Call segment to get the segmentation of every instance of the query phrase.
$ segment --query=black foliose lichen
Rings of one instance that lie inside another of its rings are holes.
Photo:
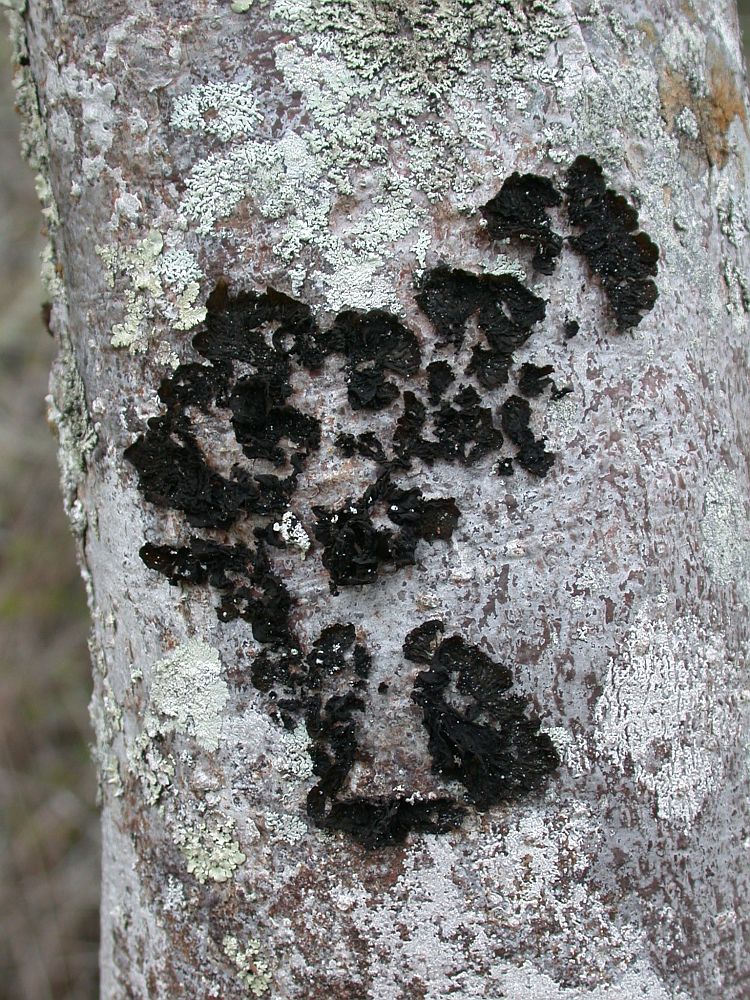
[[[407,635],[403,651],[408,658],[428,665],[428,669],[417,673],[412,698],[422,710],[423,723],[427,731],[433,771],[446,779],[460,782],[466,789],[468,799],[480,810],[539,791],[552,771],[559,767],[559,758],[549,737],[541,732],[539,720],[527,716],[523,699],[508,694],[512,681],[509,667],[495,662],[481,650],[455,635],[445,639],[441,638],[442,622],[430,622]],[[460,707],[450,702],[451,687],[455,698],[460,698]]]
[[[486,337],[492,351],[504,356],[509,356],[528,339],[533,326],[545,317],[545,302],[526,288],[512,275],[477,274],[445,266],[440,266],[426,272],[420,283],[415,298],[422,311],[428,316],[439,335],[448,343],[458,346],[462,344],[469,319],[475,315],[478,328]]]
[[[547,209],[560,205],[563,198],[548,178],[537,175],[514,172],[503,184],[499,192],[486,204],[480,208],[489,235],[498,241],[516,238],[531,243],[534,248],[533,265],[536,270],[546,275],[552,274],[563,245],[562,237],[552,230]]]
[[[612,306],[619,330],[635,327],[654,306],[658,293],[654,278],[657,273],[659,249],[645,232],[639,231],[638,211],[622,196],[605,186],[602,168],[589,156],[579,156],[568,171],[566,193],[570,222],[581,231],[570,239],[570,246],[587,258],[593,272],[598,275]]]
[[[391,481],[390,472],[386,472],[357,500],[350,499],[335,510],[316,505],[312,510],[316,517],[315,537],[323,546],[322,561],[329,573],[331,591],[336,594],[340,587],[373,583],[382,571],[414,564],[417,543],[420,539],[428,542],[450,539],[460,514],[453,498],[425,499],[420,488],[403,490]],[[389,528],[376,526],[372,516],[379,503],[387,516],[400,530],[396,533]]]
[[[346,833],[370,849],[403,842],[410,831],[442,833],[461,825],[467,806],[449,794],[421,796],[400,791],[365,798],[346,789],[357,760],[370,692],[371,656],[350,622],[329,624],[313,642],[300,641],[291,626],[293,599],[270,557],[272,547],[283,545],[274,521],[289,509],[310,457],[321,445],[321,420],[295,406],[293,387],[301,367],[313,375],[334,355],[342,355],[349,409],[359,414],[351,429],[340,430],[334,444],[346,457],[360,456],[377,467],[361,497],[315,508],[314,534],[333,594],[343,587],[364,585],[417,561],[417,545],[450,540],[461,515],[453,497],[426,497],[418,481],[418,464],[457,463],[470,466],[492,456],[495,473],[510,476],[516,466],[536,476],[546,476],[555,458],[532,432],[532,402],[548,391],[552,400],[571,390],[556,388],[551,365],[516,364],[514,355],[545,317],[545,302],[511,275],[479,274],[442,264],[423,273],[415,300],[435,330],[435,358],[423,370],[420,340],[399,318],[384,310],[344,310],[321,332],[309,306],[273,289],[232,295],[222,281],[208,300],[205,325],[192,342],[204,361],[181,364],[158,388],[163,410],[127,451],[145,497],[155,505],[182,512],[193,529],[222,532],[221,541],[193,536],[179,545],[147,543],[140,551],[144,563],[177,586],[209,586],[217,592],[220,621],[246,621],[261,648],[248,669],[253,685],[266,696],[272,713],[288,729],[304,721],[310,738],[315,781],[307,800],[308,815],[317,826]],[[559,758],[520,698],[510,694],[511,671],[456,635],[445,637],[442,621],[431,621],[408,633],[402,649],[408,660],[421,664],[412,692],[426,731],[431,771],[447,780],[463,783],[468,802],[481,810],[540,790]],[[581,156],[569,170],[565,201],[576,233],[569,241],[600,278],[621,329],[636,324],[655,301],[658,249],[638,227],[637,211],[604,185],[600,166]],[[548,210],[559,206],[561,197],[547,178],[513,174],[482,210],[490,238],[523,240],[533,245],[535,269],[552,273],[563,242],[552,230]],[[220,473],[200,443],[195,424],[210,432],[215,418],[228,421],[242,459]],[[400,405],[390,440],[361,428],[366,413]],[[250,519],[251,543],[227,542],[226,534],[242,519]],[[576,336],[578,322],[566,320],[564,338]],[[270,462],[275,471],[260,472],[247,462]],[[497,396],[510,381],[521,395]],[[499,455],[508,441],[516,450],[514,458]],[[388,679],[376,686],[381,697],[391,689]],[[469,359],[459,370],[463,347]]]
[[[326,353],[341,353],[347,358],[346,372],[348,400],[353,410],[379,410],[385,408],[397,399],[400,393],[399,387],[385,378],[385,371],[404,377],[412,376],[419,369],[421,354],[416,336],[393,315],[384,310],[373,310],[366,312],[348,310],[338,314],[330,330],[318,340]]]
[[[529,401],[519,396],[513,395],[503,402],[500,410],[502,427],[509,438],[517,447],[516,461],[527,471],[536,476],[545,476],[554,463],[554,453],[547,452],[544,446],[546,438],[536,439],[530,427],[531,409]]]

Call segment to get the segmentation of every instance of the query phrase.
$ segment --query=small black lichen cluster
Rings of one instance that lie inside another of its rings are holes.
[[[395,569],[414,564],[417,542],[421,539],[427,542],[450,539],[461,514],[453,498],[425,499],[420,488],[402,489],[392,483],[390,472],[384,472],[359,500],[348,500],[335,511],[322,507],[312,507],[317,519],[315,534],[323,546],[322,562],[330,574],[332,592],[337,594],[339,586],[360,585],[372,582],[386,566]],[[379,505],[384,506],[386,515],[399,531],[375,526],[372,515]]]
[[[148,429],[124,454],[138,471],[141,490],[151,504],[182,511],[192,527],[229,529],[242,515],[273,516],[286,510],[307,456],[320,445],[320,423],[316,417],[304,414],[289,405],[292,357],[310,371],[320,366],[323,358],[315,344],[315,324],[310,308],[272,289],[262,294],[244,292],[230,299],[225,283],[220,283],[208,301],[205,329],[194,337],[193,346],[209,362],[182,364],[160,384],[159,395],[166,412],[148,421]],[[211,469],[196,439],[190,410],[208,414],[216,407],[229,409],[235,438],[248,458],[264,458],[278,467],[286,465],[291,469],[285,477],[269,474],[251,475],[236,463],[229,478]],[[252,367],[253,375],[239,375],[240,368]],[[294,446],[292,450],[282,448],[283,440]]]
[[[535,269],[544,274],[552,274],[563,245],[562,236],[552,231],[547,209],[561,205],[562,197],[548,178],[530,174],[520,175],[516,171],[504,183],[500,191],[481,210],[489,236],[499,240],[516,237],[533,244],[535,251],[532,262]]]
[[[488,235],[495,240],[517,239],[534,247],[533,268],[546,275],[552,274],[563,245],[563,237],[552,230],[548,210],[565,204],[569,220],[579,233],[568,238],[571,248],[586,257],[593,272],[599,276],[613,309],[618,328],[624,330],[640,323],[644,314],[653,308],[658,292],[653,279],[657,273],[659,250],[647,234],[639,230],[638,211],[621,195],[607,188],[600,165],[590,157],[580,155],[568,170],[564,198],[547,177],[515,173],[506,179],[497,195],[480,208]],[[573,321],[566,325],[566,338],[574,335],[578,324]]]
[[[401,395],[398,386],[386,380],[386,372],[406,377],[415,374],[420,367],[421,353],[416,336],[394,316],[383,310],[376,309],[365,313],[349,310],[339,313],[331,329],[321,337],[321,345],[327,354],[340,353],[347,358],[346,372],[347,394],[352,410],[380,410],[394,402]]]
[[[315,643],[307,661],[306,697],[301,702],[310,739],[314,774],[319,779],[306,798],[308,815],[321,828],[345,832],[370,849],[404,841],[410,831],[441,833],[460,824],[465,812],[449,795],[425,800],[400,794],[385,796],[346,796],[344,792],[347,779],[357,759],[359,744],[356,719],[365,709],[364,693],[370,668],[370,658],[362,646],[355,643],[355,629],[351,624],[330,626]]]
[[[645,312],[653,308],[658,294],[653,278],[657,273],[659,249],[646,233],[638,231],[638,212],[622,196],[606,187],[601,167],[590,157],[579,156],[568,171],[566,194],[570,221],[581,232],[570,239],[570,246],[587,258],[593,271],[601,277],[603,287],[612,304],[618,327],[622,330],[637,325]]]
[[[558,755],[537,719],[527,717],[524,699],[507,694],[512,684],[510,670],[458,636],[443,638],[444,624],[431,620],[408,633],[403,648],[406,659],[428,666],[414,677],[412,700],[421,707],[433,772],[448,781],[457,781],[467,789],[465,803],[448,793],[427,797],[401,792],[383,796],[346,795],[346,783],[359,755],[358,721],[365,711],[371,660],[364,646],[357,642],[353,624],[335,624],[323,630],[305,659],[297,655],[294,670],[283,678],[290,691],[277,702],[286,726],[303,717],[311,742],[310,749],[316,783],[307,796],[307,815],[321,828],[345,832],[369,849],[403,842],[410,831],[443,833],[462,825],[468,802],[483,812],[492,806],[541,791],[549,774],[560,765]],[[451,696],[463,702],[459,707],[450,702]]]
[[[550,772],[559,766],[559,758],[549,736],[540,732],[539,720],[526,717],[524,700],[507,693],[513,682],[508,667],[495,662],[477,647],[466,643],[459,635],[443,638],[444,624],[434,619],[418,627],[407,635],[403,652],[409,660],[429,666],[416,676],[412,698],[422,710],[434,772],[447,779],[459,781],[466,788],[468,800],[480,810],[540,790]],[[451,686],[464,705],[457,707],[449,699]]]

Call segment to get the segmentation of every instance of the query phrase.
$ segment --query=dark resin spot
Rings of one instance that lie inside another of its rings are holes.
[[[547,275],[552,274],[563,245],[562,237],[551,229],[547,209],[559,205],[563,199],[549,179],[541,176],[514,172],[503,184],[500,190],[480,211],[486,222],[488,234],[494,239],[501,240],[515,238],[531,243],[535,250],[532,262],[536,270]]]
[[[606,187],[601,166],[589,157],[579,156],[568,171],[566,194],[570,222],[581,231],[570,239],[570,246],[587,258],[593,272],[597,274],[611,303],[620,331],[635,326],[654,305],[658,294],[657,288],[652,278],[656,276],[660,250],[647,234],[638,230],[638,212],[620,195]]]

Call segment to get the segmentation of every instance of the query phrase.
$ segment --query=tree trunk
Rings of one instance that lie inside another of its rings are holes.
[[[10,4],[26,152],[37,172],[50,243],[44,264],[59,350],[49,410],[59,433],[64,493],[90,595],[95,688],[92,706],[103,810],[102,997],[480,998],[741,1000],[749,991],[747,604],[750,598],[748,507],[748,129],[736,14],[732,0],[545,0],[319,0],[28,1]]]

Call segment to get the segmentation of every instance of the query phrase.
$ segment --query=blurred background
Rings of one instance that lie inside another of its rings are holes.
[[[54,441],[46,424],[44,399],[54,345],[43,324],[41,310],[43,295],[39,279],[40,217],[31,174],[18,155],[9,48],[4,20],[0,18],[0,300],[5,304],[0,312],[0,1000],[95,1000],[97,992],[99,845],[94,773],[90,758],[88,630],[86,603],[60,498]],[[745,38],[750,37],[750,0],[739,0]]]

